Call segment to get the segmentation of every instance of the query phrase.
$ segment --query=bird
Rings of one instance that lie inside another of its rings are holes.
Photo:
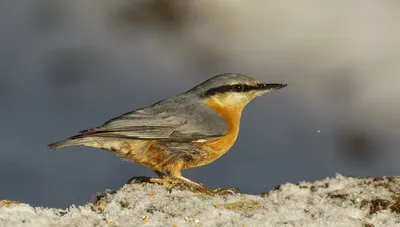
[[[47,145],[52,150],[64,147],[80,145],[102,149],[114,153],[122,158],[152,169],[159,177],[148,178],[146,182],[162,184],[168,182],[183,183],[201,191],[208,190],[207,186],[195,182],[181,175],[181,171],[187,169],[203,166],[216,160],[227,152],[235,142],[239,134],[240,122],[243,109],[251,100],[266,93],[284,88],[288,84],[272,83],[262,83],[246,75],[234,73],[224,73],[210,78],[202,83],[183,93],[160,101],[150,106],[131,111],[112,119],[97,127],[86,129],[73,136],[61,141]]]

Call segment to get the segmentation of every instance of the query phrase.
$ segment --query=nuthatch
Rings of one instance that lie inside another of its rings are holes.
[[[229,73],[215,76],[198,85],[185,93],[160,101],[148,107],[129,112],[108,121],[101,126],[82,131],[78,134],[65,140],[47,145],[54,150],[65,146],[81,145],[98,148],[113,152],[119,156],[152,169],[158,174],[159,178],[149,178],[149,182],[164,184],[167,181],[183,182],[194,187],[203,188],[207,187],[189,180],[181,175],[181,170],[206,165],[217,159],[228,151],[237,139],[242,111],[251,100],[268,92],[280,89],[287,86],[286,84],[265,84],[245,75]]]

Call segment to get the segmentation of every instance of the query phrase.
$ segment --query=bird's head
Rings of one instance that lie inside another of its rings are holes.
[[[268,92],[277,90],[287,86],[287,84],[271,83],[262,83],[248,76],[245,75],[230,73],[215,76],[211,78],[199,85],[194,88],[190,91],[198,95],[207,100],[212,100],[217,103],[221,106],[230,106],[243,107],[256,97],[263,95]]]

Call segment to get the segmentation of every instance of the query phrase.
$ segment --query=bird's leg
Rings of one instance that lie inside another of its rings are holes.
[[[161,184],[167,187],[169,187],[178,183],[179,183],[179,181],[162,172],[158,171],[155,171],[155,173],[160,177],[158,178],[152,178],[153,182],[156,183]]]

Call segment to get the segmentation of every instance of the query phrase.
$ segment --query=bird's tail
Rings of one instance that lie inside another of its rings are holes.
[[[88,145],[96,141],[95,140],[93,137],[86,137],[82,135],[77,135],[64,140],[49,144],[48,147],[53,150],[55,150],[59,148],[71,146],[80,145]]]

